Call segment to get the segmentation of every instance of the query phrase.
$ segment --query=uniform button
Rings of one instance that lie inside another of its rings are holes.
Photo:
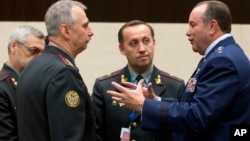
[[[137,141],[134,139],[130,140],[133,141]]]
[[[133,127],[137,127],[137,123],[135,122],[133,122],[132,125]]]
[[[117,106],[117,101],[112,101],[112,106]]]

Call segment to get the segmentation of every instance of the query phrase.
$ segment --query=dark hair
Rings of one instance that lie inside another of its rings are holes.
[[[123,25],[120,29],[118,33],[118,40],[120,44],[123,43],[124,38],[123,34],[123,30],[128,27],[139,25],[146,25],[150,30],[152,36],[154,39],[154,31],[152,27],[150,25],[143,21],[139,20],[134,20],[130,21]]]
[[[231,21],[232,23],[230,11],[228,7],[225,3],[218,1],[213,0],[211,1],[203,1],[197,4],[196,6],[201,6],[199,5],[207,4],[207,8],[203,16],[202,17],[204,23],[208,23],[210,20],[214,19],[218,22],[219,26],[223,32],[228,33],[232,32],[231,31]]]

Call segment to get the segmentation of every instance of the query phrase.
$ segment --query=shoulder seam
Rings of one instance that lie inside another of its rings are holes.
[[[180,82],[184,82],[184,80],[180,78],[179,78],[176,76],[170,74],[164,71],[160,70],[159,69],[160,75],[161,75],[169,78]]]
[[[122,70],[121,72],[122,69],[115,71],[111,73],[97,78],[99,81],[103,81],[114,77],[121,74]]]
[[[9,75],[5,73],[2,71],[0,71],[0,81],[2,81],[6,79]]]

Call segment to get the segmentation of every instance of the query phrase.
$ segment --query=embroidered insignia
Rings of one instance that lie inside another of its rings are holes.
[[[80,98],[78,93],[76,91],[72,90],[71,90],[67,92],[65,96],[65,100],[66,104],[70,107],[77,107],[78,106],[80,102]]]
[[[223,52],[223,48],[222,47],[218,47],[217,51],[218,49],[218,54],[221,54]]]
[[[128,78],[124,77],[126,76],[122,74],[121,77],[121,83],[124,83],[128,81]]]
[[[155,83],[158,85],[162,85],[161,77],[162,76],[158,75],[157,76],[155,79]]]
[[[188,92],[194,92],[195,90],[196,85],[197,81],[196,78],[190,78],[187,85],[186,90]]]

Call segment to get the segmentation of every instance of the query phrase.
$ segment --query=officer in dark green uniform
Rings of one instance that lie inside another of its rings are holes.
[[[0,72],[0,141],[14,141],[18,140],[17,124],[16,119],[16,98],[15,91],[17,84],[18,79],[20,74],[29,62],[35,57],[43,50],[45,42],[43,33],[34,27],[29,25],[24,25],[26,26],[21,26],[13,29],[9,38],[8,49],[8,55],[9,57],[8,62],[4,63],[2,68]]]
[[[45,18],[45,22],[48,34],[49,43],[45,47],[44,51],[27,66],[20,77],[16,92],[17,92],[17,116],[19,135],[19,141],[95,141],[95,128],[92,104],[91,99],[85,84],[75,64],[74,60],[79,53],[86,49],[93,33],[89,25],[89,21],[85,12],[86,7],[81,3],[77,1],[70,1],[60,0],[53,4],[46,13]]]
[[[142,21],[134,20],[125,24],[120,30],[118,34],[119,43],[120,43],[119,47],[121,54],[126,56],[129,64],[120,70],[114,72],[109,75],[96,79],[94,86],[92,95],[93,99],[95,112],[97,128],[97,140],[102,141],[120,141],[118,140],[127,141],[127,140],[134,141],[165,141],[171,138],[170,132],[156,131],[142,131],[140,124],[140,113],[127,109],[123,107],[123,103],[117,103],[116,101],[112,101],[111,96],[107,94],[107,90],[116,90],[111,84],[112,80],[121,84],[125,82],[129,82],[136,83],[141,79],[145,80],[144,86],[151,82],[153,84],[153,88],[159,96],[164,97],[175,98],[175,99],[179,98],[184,87],[184,81],[163,71],[158,69],[157,67],[152,64],[153,60],[155,45],[154,33],[152,27],[144,22]]]

